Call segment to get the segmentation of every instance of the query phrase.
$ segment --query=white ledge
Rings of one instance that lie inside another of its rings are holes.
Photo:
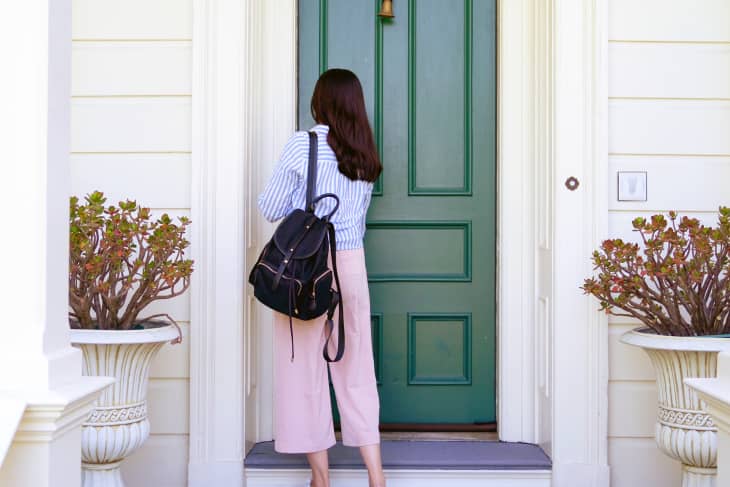
[[[48,391],[9,391],[2,394],[6,399],[12,399],[26,403],[24,414],[15,434],[15,440],[23,442],[50,441],[64,434],[68,430],[81,424],[88,414],[101,391],[114,382],[114,378],[108,377],[91,377],[83,376],[59,389]]]
[[[730,381],[717,378],[689,378],[684,381],[686,385],[696,390],[703,400],[707,402],[711,401],[715,406],[726,407],[730,410]]]
[[[726,432],[730,432],[730,383],[727,379],[715,378],[691,378],[684,381],[687,386],[695,390],[700,399],[705,403],[704,408],[712,417],[713,421],[718,428]]]
[[[705,402],[705,408],[712,417],[718,428],[730,434],[730,352],[723,352],[718,355],[718,374],[717,378],[693,378],[685,379],[685,384],[696,391],[701,400]]]

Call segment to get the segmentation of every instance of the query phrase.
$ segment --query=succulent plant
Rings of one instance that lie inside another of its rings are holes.
[[[717,226],[704,226],[696,218],[678,217],[677,212],[669,212],[669,219],[659,213],[648,218],[633,219],[633,229],[641,235],[641,244],[626,242],[620,239],[606,239],[591,257],[598,275],[585,280],[581,290],[599,299],[602,310],[613,315],[635,318],[659,334],[679,336],[696,336],[730,334],[730,208],[720,206]]]
[[[120,201],[118,206],[107,205],[103,192],[96,191],[86,196],[84,204],[76,197],[70,197],[70,254],[69,287],[70,322],[72,327],[88,329],[108,329],[127,330],[142,327],[151,320],[166,319],[177,326],[176,322],[167,314],[161,313],[140,317],[141,312],[154,301],[172,298],[181,294],[189,287],[194,261],[185,258],[184,250],[190,245],[184,234],[191,221],[182,216],[176,224],[167,213],[153,220],[151,210],[131,200]]]

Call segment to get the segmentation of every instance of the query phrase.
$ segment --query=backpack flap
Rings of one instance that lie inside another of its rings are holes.
[[[288,215],[276,230],[273,236],[274,243],[279,251],[285,256],[291,255],[290,258],[299,259],[306,259],[312,257],[322,246],[324,240],[327,235],[327,223],[316,217],[314,214],[298,209]]]

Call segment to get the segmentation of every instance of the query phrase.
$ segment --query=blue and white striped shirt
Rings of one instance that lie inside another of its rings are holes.
[[[328,126],[319,124],[311,128],[318,134],[318,157],[316,194],[333,193],[339,197],[340,205],[331,220],[335,227],[337,250],[355,249],[363,247],[366,215],[371,199],[373,183],[359,180],[354,182],[339,172],[336,156],[327,142]],[[297,208],[304,209],[306,197],[306,179],[309,149],[309,137],[306,131],[295,132],[285,146],[283,152],[265,189],[258,199],[258,205],[265,218],[272,222],[284,217]],[[316,204],[315,214],[320,217],[330,212],[334,206],[334,199],[326,198]]]

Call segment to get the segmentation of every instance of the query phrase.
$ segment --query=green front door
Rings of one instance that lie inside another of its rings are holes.
[[[299,124],[304,130],[313,123],[309,114],[309,100],[318,74],[331,66],[352,69],[361,80],[384,168],[370,207],[365,246],[370,285],[375,362],[379,385],[382,423],[473,424],[495,422],[495,180],[496,91],[495,86],[495,0],[394,0],[395,19],[383,21],[376,17],[381,0],[299,0]]]

